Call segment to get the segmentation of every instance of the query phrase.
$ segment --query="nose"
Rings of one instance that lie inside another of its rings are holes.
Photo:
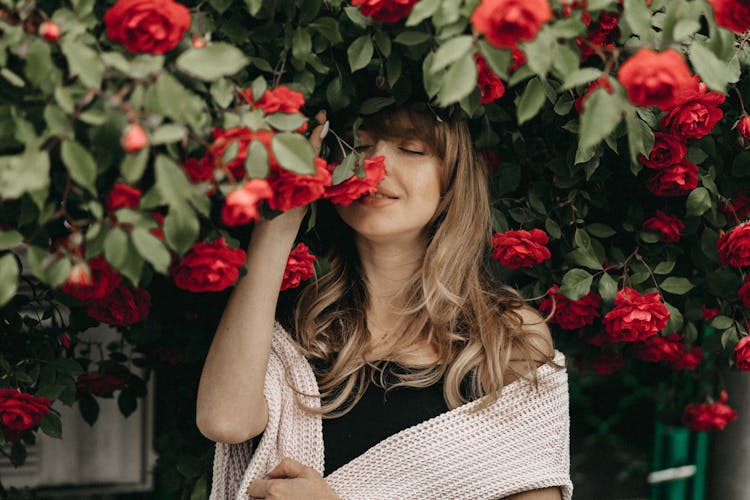
[[[372,156],[384,156],[384,162],[386,167],[385,174],[388,175],[389,171],[389,155],[388,153],[389,145],[386,140],[378,139],[372,149]]]

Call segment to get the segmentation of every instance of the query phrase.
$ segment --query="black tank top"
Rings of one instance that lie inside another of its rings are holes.
[[[391,388],[386,394],[384,389],[371,382],[362,397],[348,413],[340,417],[332,419],[323,418],[323,435],[325,459],[325,475],[329,474],[363,453],[388,437],[447,411],[448,408],[443,398],[443,379],[426,388],[402,387]]]

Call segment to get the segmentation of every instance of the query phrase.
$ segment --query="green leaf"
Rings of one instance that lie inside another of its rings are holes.
[[[603,298],[604,302],[610,304],[614,302],[618,288],[617,283],[610,275],[605,272],[600,278],[598,292],[599,290],[599,295]]]
[[[48,189],[50,181],[50,163],[48,153],[29,148],[22,155],[6,156],[0,156],[0,196],[5,199],[19,199],[23,194]]]
[[[595,80],[602,76],[601,70],[594,68],[586,67],[588,68],[582,68],[574,72],[567,75],[560,90],[566,90],[586,84]]]
[[[188,500],[206,500],[208,497],[208,482],[207,475],[204,474],[196,481],[191,492],[190,499]]]
[[[691,63],[708,87],[719,92],[726,93],[727,84],[737,82],[740,75],[740,68],[736,57],[728,63],[720,58],[704,45],[698,42],[695,42],[691,45],[689,57]]]
[[[675,261],[663,261],[658,264],[653,270],[654,274],[664,275],[670,273],[673,269],[675,265]]]
[[[589,293],[592,284],[593,278],[591,274],[584,270],[575,268],[568,271],[564,276],[562,280],[561,286],[559,291],[564,295],[571,300],[579,300]]]
[[[366,99],[361,105],[360,108],[360,114],[365,115],[373,114],[388,106],[392,105],[396,100],[392,97],[375,97]]]
[[[467,54],[473,48],[473,37],[469,35],[463,35],[451,39],[439,47],[432,59],[431,72],[436,73]]]
[[[104,243],[104,251],[106,259],[115,269],[121,268],[124,264],[127,258],[128,241],[127,233],[122,229],[115,227],[107,233]]]
[[[609,93],[604,88],[597,88],[586,99],[581,119],[581,125],[579,133],[579,149],[586,149],[591,148],[597,145],[614,130],[621,120],[621,116],[623,109],[623,102],[620,97]]]
[[[329,40],[333,44],[341,43],[343,39],[340,32],[338,21],[330,17],[322,17],[312,21],[309,25],[310,28],[314,29]]]
[[[602,270],[602,266],[598,259],[589,250],[582,248],[577,248],[567,254],[566,259],[574,264],[598,270]]]
[[[189,181],[183,169],[178,166],[172,159],[164,155],[160,155],[156,157],[155,166],[156,181],[155,185],[163,200],[168,205],[173,206],[186,204],[186,200],[193,191],[193,187]]]
[[[40,425],[40,429],[47,435],[53,438],[60,439],[62,438],[62,424],[59,416],[54,413],[48,412],[44,417]]]
[[[182,53],[177,59],[176,63],[178,68],[182,71],[203,80],[210,81],[217,80],[222,77],[232,75],[243,69],[249,62],[248,58],[235,46],[221,42],[216,42],[201,48],[192,48]]]
[[[149,156],[149,148],[145,148],[135,153],[131,153],[124,156],[120,165],[120,172],[124,179],[129,183],[136,183],[142,176],[146,168]]]
[[[476,86],[477,76],[476,64],[473,58],[470,54],[466,54],[455,62],[445,73],[442,78],[439,93],[438,93],[440,105],[446,106],[459,101],[471,93]]]
[[[412,46],[421,44],[427,42],[430,38],[430,34],[422,31],[403,31],[394,38],[394,42],[400,44],[408,46]]]
[[[263,0],[244,0],[246,8],[251,16],[256,16],[261,9],[263,4]]]
[[[352,72],[354,72],[367,66],[372,58],[374,51],[372,40],[369,34],[365,34],[353,41],[347,50],[348,61]]]
[[[234,0],[209,0],[210,5],[218,12],[222,14],[230,7]]]
[[[7,231],[0,231],[0,250],[6,250],[15,246],[23,242],[23,235],[17,231],[13,230],[9,230]]]
[[[548,217],[545,221],[545,230],[549,235],[551,239],[559,239],[562,234],[560,227],[558,223],[552,219]]]
[[[122,390],[117,399],[118,406],[122,414],[126,417],[130,416],[137,408],[137,400],[131,391],[127,390]]]
[[[660,284],[660,288],[665,291],[677,295],[682,295],[688,292],[694,288],[694,286],[688,279],[680,277],[668,277]]]
[[[728,328],[732,326],[734,322],[733,318],[723,315],[719,315],[713,318],[709,324],[713,328],[723,330]]]
[[[593,223],[586,226],[586,230],[592,235],[598,238],[607,238],[615,235],[616,231],[610,226],[605,224],[599,223]]]
[[[170,254],[161,241],[148,230],[141,228],[135,228],[130,234],[133,245],[137,249],[141,256],[153,266],[155,270],[162,274],[167,274],[171,260]]]
[[[150,142],[154,145],[158,145],[178,142],[183,140],[187,135],[187,129],[181,124],[170,123],[159,127],[152,132],[150,136]]]
[[[512,51],[508,49],[499,49],[491,46],[485,41],[480,41],[479,44],[481,53],[484,57],[492,71],[501,78],[506,79],[508,75],[507,72],[509,66],[512,60]]]
[[[97,174],[97,168],[96,163],[93,157],[83,146],[72,140],[66,140],[62,143],[61,152],[62,159],[71,177],[75,182],[95,196],[97,195],[95,183]]]
[[[32,273],[44,283],[54,288],[56,288],[66,281],[70,273],[71,263],[67,258],[60,258],[38,247],[30,246],[27,249],[27,254]]]
[[[623,11],[623,21],[625,21],[633,33],[641,39],[641,42],[646,42],[654,39],[654,32],[651,25],[651,13],[644,0],[625,0]]]
[[[91,426],[96,422],[100,410],[99,405],[95,398],[89,395],[84,395],[78,400],[79,410],[84,421]]]
[[[726,350],[733,349],[739,341],[739,334],[736,326],[732,326],[724,331],[721,337],[721,341],[722,347]]]
[[[302,115],[297,113],[292,114],[288,113],[279,112],[266,116],[266,122],[277,130],[286,131],[293,131],[299,129],[306,122],[306,118]]]
[[[253,140],[249,146],[245,162],[245,168],[249,178],[256,178],[265,179],[268,175],[270,170],[268,162],[268,153],[265,145],[258,140]]]
[[[315,153],[309,141],[301,135],[292,133],[285,132],[274,135],[271,142],[272,151],[277,161],[281,167],[289,171],[304,175],[315,175],[317,171],[314,162]]]
[[[103,62],[96,51],[91,48],[87,45],[71,38],[65,37],[61,45],[61,49],[67,60],[70,72],[70,76],[78,76],[80,81],[87,87],[96,89],[100,88],[105,67]]]
[[[686,205],[686,214],[690,216],[700,216],[710,209],[711,205],[711,199],[709,191],[704,187],[698,187],[691,191],[687,198]]]
[[[522,49],[526,56],[528,68],[541,78],[545,77],[549,70],[555,57],[557,46],[557,40],[549,28],[545,27],[537,33],[537,35],[532,41],[522,44]]]
[[[169,211],[164,221],[164,233],[168,244],[180,255],[185,254],[192,246],[197,239],[199,234],[200,226],[199,221],[193,210],[188,205],[177,204],[170,207]]]
[[[424,20],[430,18],[437,10],[440,6],[440,0],[421,0],[415,5],[406,21],[405,25],[409,27],[415,26]]]
[[[545,95],[543,86],[538,77],[533,77],[528,83],[517,105],[518,123],[520,125],[533,118],[538,113],[545,101]]]
[[[638,159],[639,155],[649,156],[654,143],[654,133],[650,126],[639,117],[638,113],[632,111],[627,113],[625,117],[628,136],[628,144],[631,164],[637,168],[636,172],[642,168],[641,164]]]
[[[19,273],[18,264],[13,254],[7,253],[0,257],[0,307],[4,306],[7,303],[15,296],[17,289]]]

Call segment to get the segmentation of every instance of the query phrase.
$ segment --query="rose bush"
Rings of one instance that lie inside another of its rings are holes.
[[[608,385],[636,380],[644,398],[660,408],[659,419],[674,424],[684,421],[696,428],[723,428],[695,423],[720,400],[724,370],[747,369],[748,307],[750,134],[748,115],[750,46],[740,34],[747,28],[743,1],[623,1],[474,0],[467,2],[380,0],[281,3],[268,0],[236,1],[73,0],[64,2],[1,2],[0,176],[0,390],[48,400],[23,429],[2,419],[3,450],[18,464],[37,430],[60,437],[57,405],[76,405],[88,423],[96,419],[97,397],[113,395],[124,413],[132,413],[146,388],[133,366],[185,390],[162,402],[160,418],[179,423],[157,429],[158,482],[171,491],[202,499],[208,484],[211,445],[199,437],[190,417],[200,367],[229,290],[244,272],[245,246],[253,220],[313,202],[300,236],[313,241],[320,203],[346,204],[377,187],[386,165],[357,152],[356,119],[391,105],[412,104],[443,119],[455,115],[468,118],[476,147],[487,164],[492,198],[493,235],[486,252],[498,277],[534,299],[549,317],[557,345],[570,359],[571,382],[588,391],[606,373]],[[291,255],[282,302],[291,300],[293,287],[327,269],[325,261],[299,251]],[[331,132],[317,157],[306,137],[320,108],[327,110]],[[102,321],[122,332],[121,342],[100,346],[80,334]],[[573,420],[581,435],[598,432],[591,419]]]

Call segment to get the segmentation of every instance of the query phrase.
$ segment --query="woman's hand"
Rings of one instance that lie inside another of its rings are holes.
[[[261,218],[256,221],[256,226],[268,224],[272,225],[276,230],[280,229],[288,229],[296,232],[300,225],[308,209],[307,205],[291,208],[270,221]],[[320,153],[322,142],[328,132],[329,126],[326,111],[322,110],[316,114],[315,118],[318,124],[312,131],[309,140],[312,146],[316,156]]]
[[[290,458],[284,458],[268,475],[269,479],[256,480],[251,483],[247,492],[251,498],[294,500],[304,499],[319,500],[341,500],[327,483],[315,470],[300,463]]]

